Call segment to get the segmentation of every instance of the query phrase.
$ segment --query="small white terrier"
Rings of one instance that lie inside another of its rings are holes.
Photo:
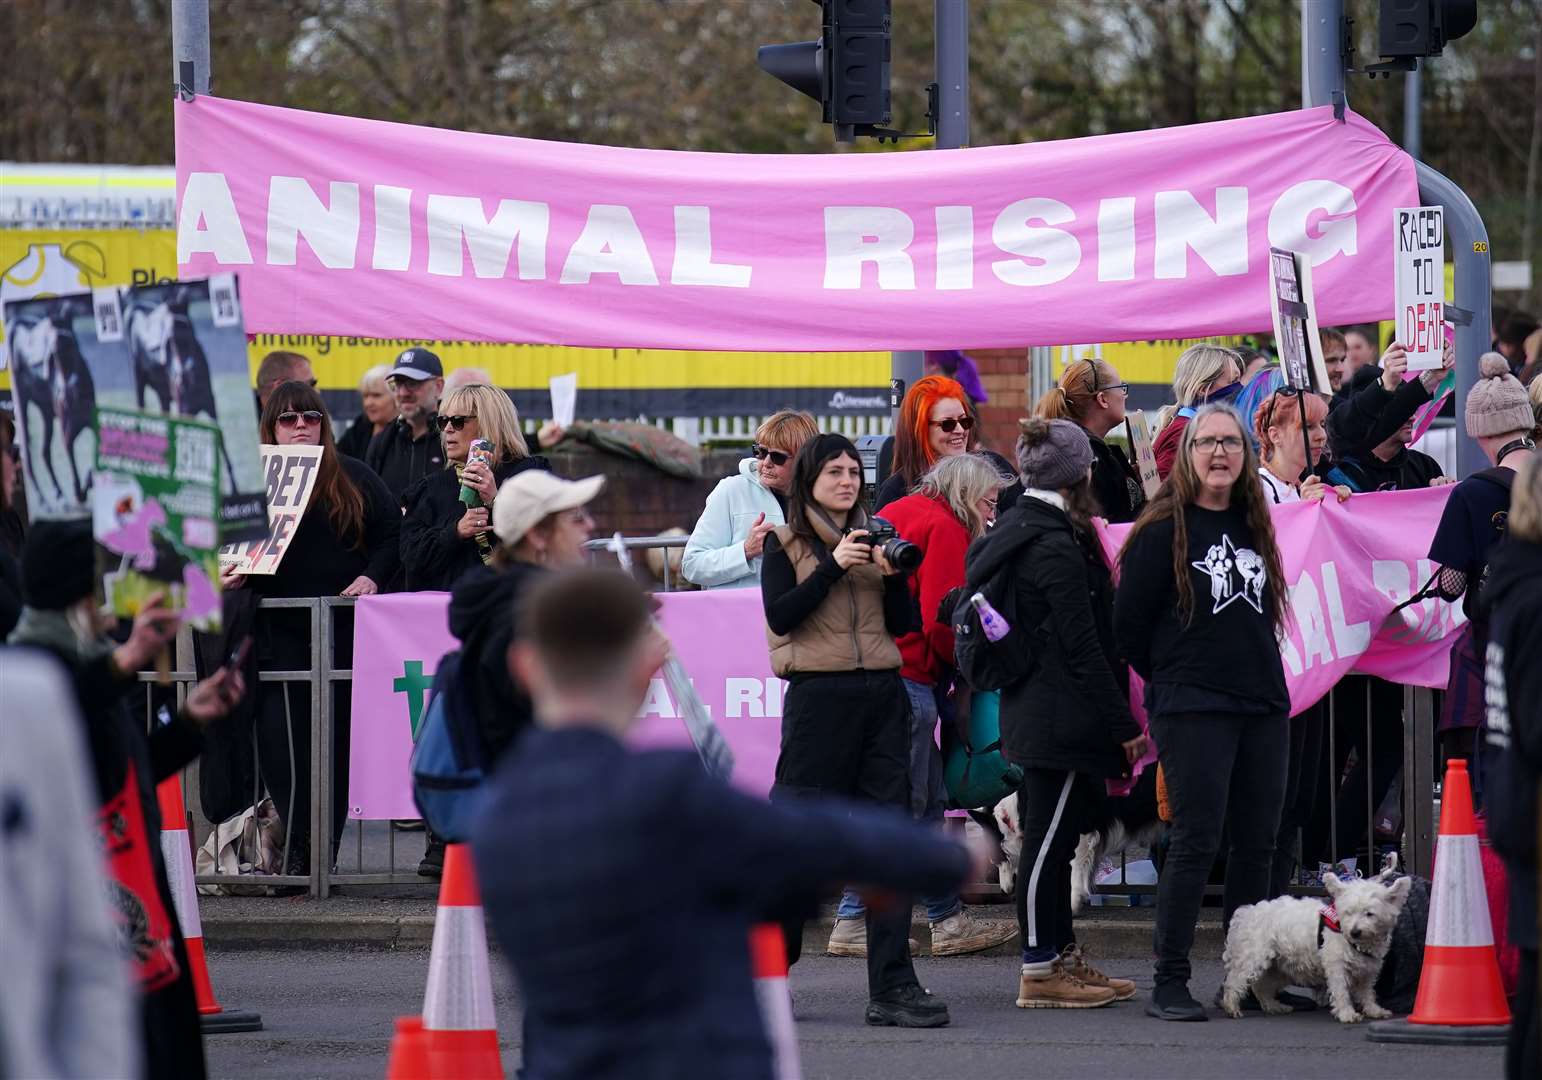
[[[1251,988],[1265,1014],[1277,1014],[1292,1011],[1275,996],[1286,985],[1326,989],[1332,1013],[1340,1023],[1354,1023],[1364,1019],[1385,1019],[1393,1015],[1375,1001],[1374,987],[1390,945],[1399,914],[1408,895],[1411,879],[1404,877],[1389,882],[1395,872],[1389,870],[1375,879],[1342,881],[1330,872],[1322,878],[1332,904],[1310,898],[1284,897],[1240,908],[1232,917],[1223,956],[1226,971],[1220,1006],[1230,1017],[1241,1018],[1243,998]]]

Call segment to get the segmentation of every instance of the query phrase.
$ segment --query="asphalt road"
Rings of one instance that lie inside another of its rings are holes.
[[[957,1077],[963,1080],[1028,1080],[1035,1077],[1178,1078],[1185,1080],[1342,1077],[1408,1080],[1478,1080],[1503,1074],[1500,1048],[1435,1048],[1371,1044],[1362,1027],[1340,1026],[1323,1011],[1308,1015],[1232,1021],[1218,1015],[1205,1024],[1166,1024],[1144,1017],[1140,1000],[1092,1011],[1016,1010],[1014,961],[1002,957],[917,961],[923,983],[950,1003],[954,1020],[950,1028],[922,1032],[866,1028],[862,1023],[863,967],[859,961],[805,958],[794,970],[793,984],[805,1077],[844,1080]],[[428,962],[426,949],[396,951],[210,951],[212,978],[222,1003],[261,1012],[266,1028],[260,1033],[212,1036],[205,1041],[212,1076],[226,1078],[383,1078],[394,1017],[419,1012]],[[518,996],[503,966],[494,960],[494,985],[507,1076],[518,1066]],[[1143,989],[1150,988],[1149,959],[1102,962],[1103,969],[1137,978]],[[1194,990],[1208,998],[1220,981],[1219,964],[1198,964]]]

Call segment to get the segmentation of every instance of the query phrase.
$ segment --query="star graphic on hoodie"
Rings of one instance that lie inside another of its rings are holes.
[[[1223,534],[1222,543],[1209,547],[1205,560],[1191,562],[1191,566],[1209,575],[1211,583],[1211,594],[1214,604],[1212,614],[1218,614],[1236,600],[1242,599],[1261,614],[1263,610],[1262,593],[1267,577],[1264,560],[1249,548],[1237,549],[1228,534]]]

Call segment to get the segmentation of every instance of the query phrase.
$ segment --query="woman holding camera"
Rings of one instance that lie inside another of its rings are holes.
[[[869,519],[862,508],[863,468],[855,446],[843,436],[825,433],[805,443],[795,460],[788,500],[788,523],[766,536],[761,582],[773,672],[790,683],[784,702],[781,745],[772,797],[778,799],[823,795],[849,796],[897,808],[909,808],[909,703],[899,672],[903,660],[895,639],[912,630],[912,599],[904,578],[869,538]],[[879,911],[867,910],[869,1004],[866,1021],[878,1025],[933,1028],[948,1023],[947,1008],[919,986],[908,951],[910,901],[903,897]],[[801,951],[802,919],[793,918],[784,927],[790,963]]]
[[[1206,1012],[1189,992],[1190,951],[1207,878],[1220,847],[1224,827],[1229,843],[1223,898],[1223,921],[1239,908],[1268,898],[1275,842],[1287,781],[1289,705],[1278,642],[1288,617],[1285,581],[1266,494],[1256,476],[1257,464],[1243,418],[1227,404],[1201,405],[1183,431],[1170,476],[1138,519],[1123,548],[1114,615],[1117,642],[1132,668],[1144,679],[1151,736],[1157,744],[1172,811],[1171,846],[1161,871],[1156,912],[1156,980],[1147,1013],[1163,1020],[1205,1020]]]
[[[403,497],[406,509],[401,528],[401,556],[409,591],[449,590],[465,571],[491,563],[497,540],[490,530],[490,514],[499,486],[508,478],[528,468],[550,469],[546,457],[532,456],[520,429],[518,414],[504,390],[485,384],[471,384],[452,391],[442,399],[435,421],[441,434],[447,467],[409,487]],[[491,461],[470,460],[470,445],[479,438],[492,444]],[[470,504],[461,497],[463,488],[475,495]]]
[[[981,457],[965,454],[940,459],[922,479],[916,491],[885,506],[884,517],[905,540],[915,546],[921,563],[908,577],[911,596],[919,604],[922,626],[897,639],[903,663],[900,671],[910,708],[910,808],[916,819],[942,825],[945,807],[944,764],[936,738],[939,716],[939,696],[946,698],[952,683],[954,641],[949,615],[939,611],[945,596],[965,583],[965,556],[971,542],[984,534],[995,515],[1000,488],[1011,480]],[[1011,939],[1012,926],[978,924],[965,909],[957,892],[921,898],[931,927],[933,956],[959,955],[982,951]],[[831,955],[866,956],[865,909],[856,892],[848,889],[841,899],[828,948]]]

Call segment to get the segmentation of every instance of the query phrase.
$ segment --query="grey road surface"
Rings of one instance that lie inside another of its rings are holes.
[[[1500,1049],[1383,1046],[1367,1042],[1363,1028],[1339,1026],[1323,1011],[1309,1015],[1230,1021],[1218,1015],[1204,1024],[1166,1024],[1144,1017],[1140,1000],[1089,1012],[1015,1009],[1015,962],[1003,957],[917,961],[923,982],[950,1003],[955,1023],[947,1029],[921,1032],[866,1028],[862,1023],[864,968],[860,961],[811,957],[796,965],[793,984],[805,1076],[811,1080],[900,1080],[906,1078],[980,1080],[1082,1077],[1098,1080],[1126,1077],[1199,1079],[1344,1077],[1407,1080],[1478,1080],[1503,1074]],[[205,1041],[212,1075],[223,1078],[383,1078],[394,1017],[419,1012],[428,964],[426,949],[391,952],[211,950],[210,963],[216,990],[223,1003],[260,1011],[267,1027],[261,1033],[212,1036]],[[518,1065],[518,995],[502,965],[494,958],[494,985],[506,1074],[512,1077]],[[1137,978],[1144,992],[1150,985],[1149,958],[1102,962],[1105,970]],[[1197,965],[1195,991],[1212,995],[1221,975],[1218,963]]]

